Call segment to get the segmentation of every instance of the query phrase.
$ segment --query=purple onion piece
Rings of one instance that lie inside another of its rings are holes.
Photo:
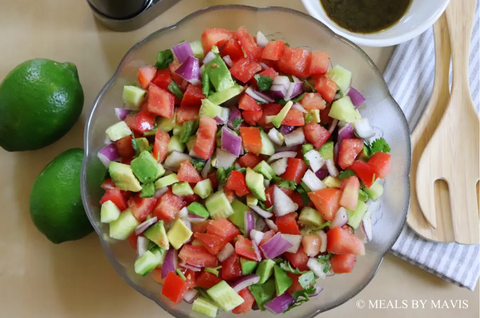
[[[262,251],[264,256],[268,259],[273,259],[281,255],[293,246],[290,242],[286,240],[282,237],[281,233],[278,233],[269,240],[263,244],[260,248]]]
[[[139,235],[146,231],[146,230],[157,222],[157,217],[154,217],[150,219],[145,221],[139,225],[135,228],[135,234],[138,235]]]
[[[195,214],[189,214],[187,218],[187,220],[191,223],[200,223],[206,220],[207,219],[203,217]]]
[[[184,301],[190,304],[192,304],[194,301],[199,295],[199,294],[198,290],[192,288],[192,289],[187,290],[184,295]]]
[[[328,169],[322,168],[320,169],[316,172],[315,173],[316,176],[321,180],[322,180],[328,176],[329,174]]]
[[[189,269],[196,272],[201,271],[201,267],[196,266],[192,265],[191,265],[183,262],[178,265],[186,269]]]
[[[346,209],[342,207],[336,212],[336,213],[334,218],[331,224],[331,227],[340,227],[345,225],[348,221],[348,213]]]
[[[230,68],[232,67],[234,63],[233,62],[230,56],[228,55],[227,55],[223,57],[223,59],[226,65]]]
[[[223,126],[221,133],[221,148],[224,150],[229,152],[234,155],[238,157],[241,153],[242,147],[242,141],[241,137],[237,135],[231,130],[227,127]]]
[[[174,72],[183,78],[190,83],[194,84],[195,85],[199,83],[200,82],[201,84],[201,76],[199,60],[198,59],[191,56],[187,56],[189,57],[185,60],[185,62]]]
[[[172,50],[176,58],[179,63],[184,63],[188,58],[189,57],[194,57],[194,54],[189,43],[185,41],[180,43],[173,46],[171,50]]]
[[[295,303],[295,299],[289,294],[285,293],[281,295],[266,303],[265,306],[268,310],[274,314],[280,314],[286,310],[294,303]]]
[[[277,159],[288,158],[295,158],[298,154],[298,152],[296,151],[286,150],[288,151],[278,151],[273,155],[269,158],[267,162],[270,163],[277,160]],[[277,149],[280,150],[280,148]]]
[[[131,111],[132,110],[121,108],[115,108],[115,112],[116,116],[119,120],[124,120],[126,117]]]
[[[354,130],[352,125],[349,123],[348,123],[338,131],[338,133],[339,137],[343,139],[350,139],[355,138]]]
[[[178,263],[177,252],[173,247],[169,247],[171,248],[167,251],[161,271],[161,277],[162,279],[166,277],[167,276],[169,272],[175,272],[178,266]]]
[[[246,234],[247,237],[249,237],[250,233],[250,231],[254,229],[255,227],[255,220],[253,212],[249,212],[249,211],[244,213],[244,227]]]
[[[155,193],[155,197],[158,198],[162,197],[167,191],[168,193],[168,187],[164,187],[162,188],[156,189]]]
[[[232,286],[233,290],[238,293],[241,290],[259,282],[260,278],[261,277],[255,274],[251,274],[246,276],[245,276],[236,281]]]
[[[102,149],[97,153],[97,156],[102,163],[103,163],[106,168],[108,168],[111,161],[114,161],[121,157],[120,156],[117,151],[114,143],[113,143],[109,145],[108,145]]]
[[[284,135],[286,135],[292,132],[295,128],[296,127],[292,126],[282,125],[280,128],[280,132]]]
[[[257,206],[250,206],[251,209],[258,214],[263,218],[269,219],[270,218],[273,216],[273,213],[266,211]]]
[[[237,107],[234,106],[230,108],[230,112],[228,122],[228,127],[233,129],[233,120],[236,119],[241,119],[242,117],[242,115],[240,111]]]
[[[365,98],[359,91],[352,87],[350,87],[350,89],[348,93],[347,94],[350,98],[352,102],[355,107],[355,109],[359,108],[365,101],[366,100]]]
[[[263,232],[267,230],[268,228],[268,227],[264,219],[262,218],[257,218],[256,224],[255,227],[256,230],[259,231]]]

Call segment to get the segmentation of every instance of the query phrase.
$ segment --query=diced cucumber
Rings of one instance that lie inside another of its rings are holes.
[[[275,172],[265,160],[264,160],[255,166],[253,170],[256,172],[261,173],[263,176],[269,180],[270,180],[275,176],[276,176]]]
[[[150,243],[155,246],[149,248],[150,251],[159,259],[160,263],[159,265],[162,265],[164,262],[167,250],[165,250],[157,246],[152,242],[150,242]]]
[[[233,214],[234,212],[232,207],[226,196],[222,190],[215,193],[207,198],[205,202],[206,207],[208,210],[212,219],[226,218]]]
[[[223,108],[213,103],[208,99],[203,99],[202,101],[202,105],[200,109],[199,117],[204,116],[212,118],[214,118],[217,116],[221,118]]]
[[[358,200],[365,202],[369,199],[370,199],[370,198],[366,192],[364,191],[360,191],[359,194]]]
[[[172,173],[173,174],[168,175],[157,180],[155,183],[156,188],[159,189],[176,183],[179,182],[179,181],[176,174]]]
[[[362,118],[360,114],[355,108],[349,96],[345,96],[333,102],[330,110],[329,115],[331,117],[345,122],[352,123]]]
[[[237,199],[235,199],[231,204],[232,210],[233,208],[234,213],[229,216],[228,219],[234,224],[242,231],[244,231],[244,214],[249,211],[250,211],[250,208]]]
[[[209,217],[209,213],[207,209],[201,204],[197,202],[192,202],[187,208],[189,212],[202,217],[207,218]]]
[[[116,141],[127,136],[128,136],[132,135],[132,131],[130,129],[124,121],[120,121],[107,128],[106,133],[106,134],[109,138],[112,141]]]
[[[250,194],[247,194],[246,198],[247,206],[254,206],[258,205],[258,200],[253,194],[249,193]]]
[[[211,182],[209,178],[207,178],[197,183],[194,188],[193,191],[203,199],[205,199],[210,196],[213,191]]]
[[[325,221],[318,211],[310,207],[304,207],[301,212],[298,221],[300,223],[307,226],[315,226],[317,227],[325,223]]]
[[[325,160],[332,159],[333,159],[334,151],[334,143],[333,141],[329,141],[324,144],[321,147],[319,151],[321,155]]]
[[[340,179],[339,179],[335,177],[327,176],[323,181],[323,182],[327,187],[332,188],[339,188],[341,187],[341,183]]]
[[[359,226],[364,216],[367,211],[367,206],[364,202],[359,200],[357,204],[357,207],[355,211],[347,210],[348,214],[348,224],[355,229]]]
[[[204,52],[203,47],[201,41],[193,41],[189,43],[195,58],[202,60],[204,57]]]
[[[369,196],[373,201],[377,201],[383,193],[383,186],[377,181],[375,181],[370,187],[370,188],[365,187],[364,190]]]
[[[192,232],[185,224],[181,219],[177,219],[173,225],[167,233],[167,236],[168,240],[173,247],[177,250],[186,242],[188,241],[193,233]]]
[[[157,121],[156,119],[158,129],[160,129],[166,132],[169,132],[173,130],[173,129],[176,125],[176,116],[174,112],[174,116],[171,118],[162,117],[162,116],[157,117]]]
[[[168,250],[169,246],[169,243],[164,225],[164,222],[161,220],[149,228],[144,232],[144,236],[157,245],[163,249]]]
[[[139,87],[131,85],[125,85],[123,91],[122,98],[125,104],[136,109],[138,109],[144,100],[147,94],[146,90],[143,89]]]
[[[217,316],[218,311],[218,307],[201,297],[198,297],[193,303],[193,305],[192,310],[198,313],[214,318]]]
[[[193,190],[188,182],[178,182],[180,183],[175,183],[172,187],[172,193],[179,196],[192,195],[194,194]]]
[[[264,180],[264,179],[263,175],[258,173],[254,171],[250,168],[246,168],[246,180],[247,186],[257,198],[263,201],[267,200],[266,199]]]
[[[135,176],[132,170],[131,166],[113,161],[109,162],[109,172],[110,176],[118,189],[126,191],[132,191],[137,192],[143,190],[139,182]]]
[[[232,287],[230,287],[226,281],[222,280],[222,281],[207,290],[207,294],[225,311],[227,312],[242,304],[245,300],[235,292]]]
[[[327,72],[325,76],[329,78],[334,82],[335,82],[343,95],[345,95],[351,85],[352,75],[352,73],[348,70],[339,65],[336,65],[331,69]]]
[[[180,137],[175,135],[171,137],[169,142],[168,145],[168,149],[167,153],[169,154],[173,152],[173,151],[184,152],[185,148],[185,144],[180,141]]]
[[[132,212],[128,209],[121,213],[117,220],[111,222],[109,226],[109,236],[114,239],[121,240],[125,240],[133,233],[135,229],[140,223],[134,216]]]
[[[262,143],[262,147],[260,153],[264,155],[270,156],[274,154],[275,152],[275,148],[271,140],[269,139],[267,134],[262,130],[261,129],[260,134]]]
[[[175,136],[180,134],[183,130],[183,124],[179,124],[177,122],[173,128],[173,135]]]
[[[191,136],[186,144],[186,146],[189,152],[193,149],[196,137],[195,135],[193,136]]]
[[[293,102],[292,101],[288,101],[282,109],[272,120],[273,125],[277,128],[278,128],[281,126],[282,122],[285,118],[287,115],[293,104]]]
[[[144,276],[154,269],[155,268],[160,264],[160,259],[150,251],[146,251],[145,253],[135,260],[134,269],[137,274]]]
[[[237,84],[235,84],[235,85],[225,90],[211,94],[208,98],[213,104],[220,105],[223,103],[240,94],[244,91],[243,87]]]
[[[104,202],[101,207],[101,222],[104,223],[109,223],[116,220],[120,215],[121,211],[119,209],[112,201],[108,200],[108,201]]]

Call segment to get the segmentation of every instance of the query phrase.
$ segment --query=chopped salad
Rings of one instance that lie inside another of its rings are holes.
[[[108,169],[109,177],[102,185],[106,192],[101,199],[101,222],[109,224],[109,234],[112,239],[129,241],[137,254],[134,271],[140,275],[148,275],[162,285],[162,295],[174,303],[193,302],[193,311],[215,318],[219,309],[241,315],[253,309],[266,310],[278,314],[299,306],[322,291],[322,280],[332,274],[351,273],[359,255],[365,255],[365,243],[373,238],[368,202],[378,200],[384,191],[380,182],[391,170],[390,147],[383,138],[372,140],[375,134],[367,118],[362,118],[358,109],[366,100],[351,84],[352,73],[339,65],[331,66],[328,52],[294,48],[282,40],[269,40],[261,31],[253,38],[244,26],[235,31],[215,28],[204,30],[200,41],[182,42],[158,53],[155,65],[144,65],[138,71],[138,83],[124,86],[123,95],[124,107],[114,109],[119,121],[106,130],[108,145],[97,154]]]

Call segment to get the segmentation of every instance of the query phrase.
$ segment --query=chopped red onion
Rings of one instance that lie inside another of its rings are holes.
[[[314,297],[320,294],[323,290],[323,288],[317,285],[315,285],[315,292],[311,295],[310,296],[310,297]]]
[[[313,149],[304,154],[305,159],[308,160],[310,168],[311,168],[313,172],[316,172],[323,167],[326,162],[326,161],[320,154],[316,149]]]
[[[221,263],[235,253],[235,250],[231,243],[227,243],[224,248],[217,253],[217,258],[218,258]]]
[[[328,170],[328,174],[329,174],[333,177],[337,177],[339,175],[339,171],[336,166],[333,160],[332,159],[328,159],[326,162],[326,165]]]
[[[312,270],[315,275],[322,279],[324,279],[326,278],[326,274],[324,271],[326,264],[322,264],[318,262],[316,258],[309,258],[308,262],[307,263],[307,267],[311,270]]]
[[[307,113],[307,112],[303,106],[299,103],[295,102],[294,104],[293,102],[292,108],[298,110],[303,113]]]
[[[173,247],[169,247],[171,248],[166,252],[166,254],[163,265],[162,266],[161,273],[161,277],[162,279],[166,277],[169,272],[175,272],[177,268],[178,263],[177,252]]]
[[[267,230],[268,228],[268,227],[264,219],[262,218],[257,218],[255,226],[255,230],[263,232]]]
[[[233,290],[238,293],[241,290],[259,282],[260,278],[261,277],[255,274],[251,274],[246,276],[245,276],[236,281],[232,286]]]
[[[295,211],[298,209],[298,204],[294,203],[292,199],[276,186],[274,186],[273,195],[273,205],[274,209],[273,209],[276,216],[277,217],[279,217]]]
[[[249,211],[244,213],[244,228],[246,233],[246,237],[250,235],[250,231],[254,229],[255,227],[255,218],[253,212],[252,212]]]
[[[352,102],[355,107],[355,109],[359,108],[365,101],[366,100],[365,98],[359,91],[352,87],[350,87],[350,89],[347,95],[349,96]]]
[[[251,97],[258,101],[265,103],[271,103],[275,100],[265,94],[253,89],[249,86],[246,90],[246,93]]]
[[[274,232],[278,232],[278,228],[276,224],[273,221],[269,219],[264,219],[265,222],[270,229],[276,231]]]
[[[281,255],[286,252],[286,251],[292,247],[292,244],[287,240],[282,237],[281,233],[278,233],[269,240],[263,244],[260,248],[262,251],[264,256],[268,259],[273,259]]]
[[[250,208],[262,217],[267,219],[272,217],[273,215],[273,213],[266,211],[257,206],[250,206]]]
[[[288,158],[282,158],[278,160],[277,160],[270,164],[271,167],[274,171],[277,176],[281,175],[286,171],[288,164]]]
[[[242,147],[242,141],[241,137],[236,134],[232,130],[225,126],[222,128],[221,135],[221,148],[236,156],[237,157],[240,155]]]
[[[294,131],[286,135],[285,136],[285,142],[287,146],[295,146],[303,144],[305,141],[305,136],[302,128],[301,127],[294,130]]]
[[[331,227],[340,227],[345,225],[348,221],[348,214],[347,210],[343,207],[340,207],[340,208],[336,213],[334,218],[331,224]]]
[[[322,230],[317,232],[316,231],[316,235],[320,237],[321,241],[320,252],[322,253],[326,252],[327,248],[327,237],[326,233]]]
[[[231,68],[233,65],[234,64],[230,56],[228,55],[227,55],[223,57],[223,60],[228,67]]]
[[[135,228],[135,233],[137,236],[141,234],[146,231],[146,230],[157,222],[157,217],[153,217],[153,218],[147,220],[142,223]]]
[[[143,236],[138,236],[137,239],[137,256],[139,257],[146,253],[148,249],[149,239],[148,239]]]
[[[365,139],[372,138],[375,134],[375,132],[373,128],[370,124],[368,118],[363,118],[354,122],[355,130],[356,133],[360,138]]]
[[[183,219],[188,217],[189,212],[187,208],[188,207],[183,207],[178,213],[177,217]]]
[[[353,126],[349,123],[348,123],[338,131],[338,135],[343,139],[350,139],[355,138]]]
[[[226,169],[233,165],[237,158],[238,157],[233,154],[229,152],[219,148],[217,148],[216,153],[216,162],[215,166],[218,168],[224,168]]]
[[[287,101],[301,94],[302,92],[303,83],[301,82],[293,82],[289,84],[289,89],[288,87],[287,93],[285,97],[285,101],[286,99]]]
[[[326,178],[329,174],[328,170],[324,168],[323,168],[319,170],[314,174],[321,180],[322,180]]]
[[[206,162],[202,170],[201,174],[202,178],[206,179],[209,172],[210,172],[211,164],[211,158],[209,158]]]
[[[212,51],[209,51],[206,55],[203,61],[204,66],[205,65],[211,62],[216,56]]]
[[[266,303],[265,306],[268,310],[274,314],[280,314],[282,313],[295,303],[295,299],[289,294],[285,293],[281,295]]]
[[[114,143],[110,143],[112,144],[108,145],[102,149],[97,153],[97,156],[106,168],[108,168],[111,161],[114,161],[121,157],[120,156],[117,151]]]
[[[250,231],[250,236],[251,240],[257,244],[258,245],[262,241],[264,237],[264,233],[255,229],[254,229]]]
[[[199,291],[193,288],[192,289],[188,289],[185,293],[183,299],[184,297],[184,301],[190,304],[192,304],[197,297],[199,296]]]
[[[167,191],[168,193],[168,187],[164,187],[162,188],[156,189],[155,193],[155,197],[158,198],[162,197]]]
[[[270,68],[269,66],[262,62],[259,62],[259,65],[263,68],[261,69],[266,70]]]
[[[189,57],[194,57],[194,54],[189,43],[185,41],[175,45],[172,48],[173,53],[179,63],[184,63],[188,58]]]
[[[195,214],[189,214],[187,219],[190,223],[194,224],[195,223],[200,223],[205,221],[207,219],[203,217]]]
[[[126,117],[131,111],[132,110],[121,108],[115,108],[115,112],[116,116],[119,120],[124,120]]]
[[[337,126],[338,122],[337,118],[336,120],[335,118],[330,125],[328,130],[330,133],[331,134],[332,134]]]
[[[310,170],[307,170],[302,179],[302,180],[305,184],[311,191],[315,191],[326,188],[325,184]]]
[[[272,84],[270,91],[271,92],[273,97],[277,99],[282,99],[286,96],[288,89],[289,88],[282,84]]]
[[[199,60],[197,58],[190,56],[188,56],[188,57],[185,61],[175,72],[177,74],[193,85],[197,85],[201,84],[201,76]]]
[[[182,262],[178,265],[186,269],[189,269],[196,272],[201,271],[201,267],[195,266],[190,264],[184,263],[186,262]]]
[[[272,83],[274,85],[279,84],[284,85],[287,89],[290,83],[290,79],[286,76],[280,75],[275,78]]]
[[[233,120],[236,119],[241,119],[242,117],[240,110],[236,107],[234,106],[230,108],[230,112],[228,122],[228,127],[233,129]]]
[[[267,162],[270,163],[278,159],[285,158],[295,158],[298,154],[298,152],[294,151],[280,151],[278,152],[277,152],[269,158]]]
[[[258,245],[254,240],[252,243],[254,250],[256,254],[257,259],[259,262],[262,258],[262,256],[259,249]]]
[[[280,128],[280,132],[284,135],[287,135],[291,133],[295,128],[295,126],[282,125]]]
[[[256,37],[256,41],[258,46],[263,47],[265,47],[269,42],[268,38],[260,31],[258,31]]]
[[[284,138],[282,134],[277,130],[275,128],[271,128],[267,135],[270,140],[275,144],[278,146],[282,146],[284,142]]]
[[[301,243],[302,239],[302,235],[283,234],[281,234],[283,238],[292,244],[292,248],[291,246],[287,251],[287,252],[292,253],[297,253]]]

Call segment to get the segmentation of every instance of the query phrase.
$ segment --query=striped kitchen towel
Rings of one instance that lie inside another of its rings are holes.
[[[430,29],[418,37],[397,47],[385,72],[384,77],[394,98],[402,108],[408,120],[411,131],[416,126],[429,99],[432,90],[435,68],[434,61],[434,47],[433,30]],[[392,248],[391,253],[431,273],[460,286],[474,290],[479,277],[480,265],[480,245],[462,245],[455,243],[435,243],[424,240],[414,232],[406,225],[397,241]],[[472,96],[477,112],[480,112],[480,59],[479,55],[480,47],[479,3],[477,2],[474,25],[472,35],[469,69],[469,77]]]

